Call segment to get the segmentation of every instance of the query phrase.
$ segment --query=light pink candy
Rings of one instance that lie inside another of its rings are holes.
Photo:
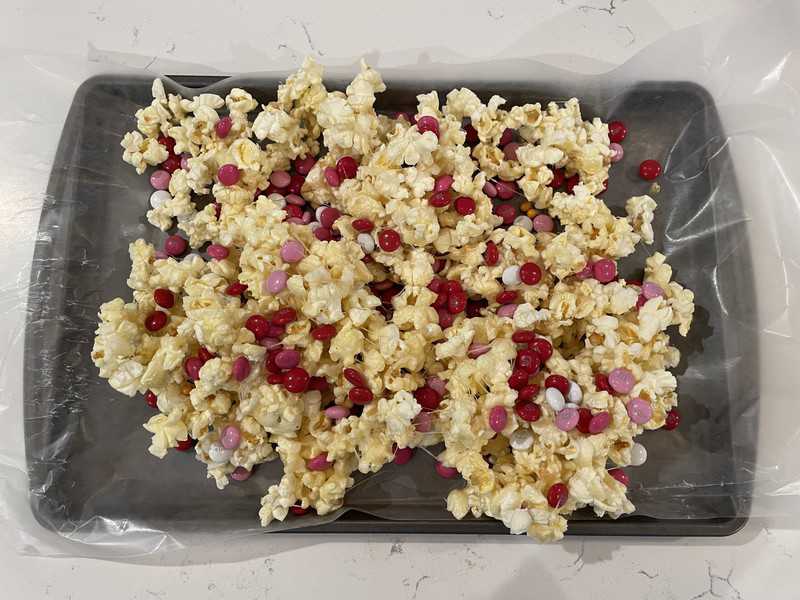
[[[497,309],[497,315],[503,317],[507,317],[512,318],[514,315],[518,306],[517,304],[508,304],[502,306]]]
[[[517,161],[517,150],[520,146],[520,144],[516,142],[512,142],[507,144],[503,147],[503,151],[505,159],[509,161]]]
[[[341,183],[341,179],[336,169],[332,167],[328,167],[324,169],[323,175],[326,181],[331,187],[338,187]]]
[[[536,232],[552,232],[554,229],[554,222],[552,218],[548,215],[544,214],[537,214],[533,219],[533,227]]]
[[[230,425],[224,428],[220,439],[222,446],[227,449],[235,449],[240,445],[241,439],[241,432],[237,426]]]
[[[287,203],[299,206],[304,206],[306,202],[301,196],[294,194],[289,194],[284,198]]]
[[[630,420],[637,424],[645,424],[652,418],[652,408],[650,403],[640,398],[632,398],[627,405],[627,410]]]
[[[290,369],[295,367],[300,363],[301,356],[299,351],[292,349],[284,349],[277,353],[274,360],[277,366],[282,369]]]
[[[167,190],[171,179],[170,173],[164,170],[160,169],[153,172],[150,177],[150,182],[153,188],[157,190]]]
[[[240,382],[247,378],[251,371],[251,365],[249,360],[244,356],[239,356],[234,361],[232,367],[232,373],[235,380]]]
[[[288,274],[282,270],[278,270],[271,272],[267,279],[267,290],[272,294],[277,294],[283,291],[286,287],[288,278]]]
[[[624,154],[624,149],[620,144],[612,142],[610,145],[611,154],[610,159],[612,163],[618,162],[623,158]]]
[[[348,417],[350,413],[350,411],[347,407],[336,405],[326,408],[324,412],[325,416],[334,420],[339,420]]]
[[[443,175],[438,177],[435,181],[434,192],[446,191],[450,189],[454,180],[454,178],[450,175]]]
[[[303,214],[301,220],[303,224],[308,225],[312,222],[313,217],[313,213],[310,211],[306,210]]]
[[[235,468],[231,474],[231,478],[237,481],[244,481],[250,478],[252,472],[243,467],[240,466]]]
[[[469,358],[476,358],[490,351],[490,345],[486,344],[473,343],[469,348],[467,354]]]
[[[441,396],[445,395],[446,389],[446,383],[440,378],[436,376],[430,376],[427,380],[427,385],[435,391]]]
[[[634,375],[627,368],[615,368],[608,375],[609,384],[613,390],[621,394],[625,394],[629,393],[636,383]]]
[[[415,424],[415,428],[418,432],[425,433],[430,432],[432,428],[432,415],[428,412],[420,412],[414,419]]]
[[[593,277],[593,263],[590,261],[584,266],[582,270],[575,274],[577,278],[583,280],[589,279]]]
[[[563,431],[570,431],[577,426],[579,419],[579,414],[577,410],[573,408],[564,408],[556,414],[555,422],[557,427]]]
[[[278,188],[284,188],[288,186],[291,182],[291,178],[290,174],[285,171],[274,171],[270,176],[269,180],[271,184]]]
[[[326,470],[331,467],[333,463],[328,461],[327,453],[322,453],[312,458],[307,460],[306,464],[308,469],[312,471],[322,471]]]
[[[181,155],[180,166],[182,170],[187,170],[189,169],[188,160],[191,156],[191,155],[185,153]]]
[[[274,350],[282,347],[281,342],[277,338],[269,337],[265,337],[258,340],[258,344],[268,350]]]
[[[664,295],[664,290],[657,284],[653,282],[645,282],[642,286],[642,294],[647,300],[662,296]]]
[[[496,186],[492,183],[487,181],[483,187],[483,192],[491,198],[497,197],[497,190]]]
[[[488,421],[491,429],[496,432],[501,432],[506,427],[508,415],[504,406],[494,406],[490,411]]]
[[[217,260],[222,260],[228,257],[229,253],[228,248],[219,244],[211,244],[207,249],[208,255]]]
[[[302,244],[296,240],[288,240],[282,244],[280,251],[280,255],[283,260],[289,263],[296,263],[303,259],[305,255],[305,250]]]

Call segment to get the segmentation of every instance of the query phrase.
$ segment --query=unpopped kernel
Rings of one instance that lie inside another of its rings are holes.
[[[365,64],[344,92],[326,90],[322,67],[309,58],[266,105],[236,87],[225,98],[210,93],[183,99],[154,81],[152,103],[136,112],[137,129],[122,138],[123,158],[141,174],[151,168],[148,221],[164,231],[178,229],[160,249],[138,239],[130,245],[132,301],[117,298],[101,305],[92,357],[103,378],[125,395],[143,394],[158,411],[146,424],[154,456],[192,448],[219,488],[246,479],[259,463],[280,458],[284,477],[265,491],[259,516],[263,525],[314,509],[320,516],[339,509],[359,473],[375,472],[390,462],[407,463],[412,448],[444,443],[434,467],[442,477],[462,476],[464,484],[447,495],[447,507],[456,518],[486,515],[501,520],[512,531],[551,541],[562,537],[571,511],[590,505],[598,515],[616,517],[635,510],[625,493],[630,476],[617,468],[644,463],[647,451],[633,439],[647,429],[678,426],[675,368],[680,357],[665,331],[673,325],[686,336],[694,311],[694,294],[675,282],[662,254],[647,258],[643,281],[625,281],[615,260],[630,255],[639,242],[652,244],[655,201],[645,194],[628,199],[624,218],[615,216],[598,196],[605,190],[611,164],[622,158],[621,137],[610,144],[608,124],[583,118],[578,100],[508,107],[499,95],[484,103],[469,89],[419,94],[416,114],[389,116],[374,111],[376,96],[387,89],[379,73]]]

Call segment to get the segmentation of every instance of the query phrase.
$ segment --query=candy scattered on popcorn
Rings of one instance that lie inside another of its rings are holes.
[[[160,250],[140,239],[130,244],[132,301],[117,298],[101,305],[92,359],[113,388],[131,397],[140,393],[157,412],[143,427],[152,434],[150,453],[163,458],[170,449],[193,450],[219,488],[248,479],[259,463],[280,459],[284,477],[265,491],[259,515],[262,523],[339,510],[357,475],[410,462],[415,447],[437,447],[435,469],[441,477],[464,482],[449,493],[445,504],[456,518],[486,515],[500,520],[513,532],[551,541],[562,537],[571,511],[586,506],[613,518],[635,510],[625,493],[635,475],[620,468],[643,464],[648,453],[634,438],[645,430],[679,426],[674,368],[680,359],[665,330],[674,325],[686,336],[694,314],[693,293],[675,282],[661,253],[647,259],[642,282],[624,280],[617,263],[641,242],[652,243],[654,200],[645,194],[628,200],[625,217],[615,216],[598,196],[607,188],[610,166],[624,157],[625,124],[583,119],[578,101],[509,107],[499,95],[484,103],[469,89],[419,94],[415,113],[387,115],[374,111],[375,96],[387,89],[379,74],[365,64],[344,92],[325,89],[321,66],[309,59],[261,106],[247,91],[235,88],[225,97],[205,93],[190,99],[166,92],[160,80],[153,81],[153,103],[136,112],[137,128],[122,138],[123,158],[141,174],[150,171],[149,223],[171,233]],[[649,180],[659,177],[662,166],[650,158],[641,163],[640,175]]]

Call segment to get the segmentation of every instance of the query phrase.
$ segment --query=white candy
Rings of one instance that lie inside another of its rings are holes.
[[[178,223],[185,223],[190,221],[194,218],[194,214],[180,214],[182,215],[177,215],[177,219]]]
[[[631,466],[639,466],[645,463],[647,459],[647,450],[643,445],[638,443],[634,443],[632,447],[630,452],[631,458],[630,462]]]
[[[151,207],[155,209],[161,208],[166,202],[172,199],[172,197],[168,191],[164,190],[156,190],[151,194],[149,202]]]
[[[233,453],[233,450],[224,448],[219,442],[213,442],[209,447],[208,452],[210,460],[216,463],[223,462],[227,462],[231,457]]]
[[[319,221],[321,220],[321,216],[323,211],[328,207],[324,205],[321,205],[316,209],[315,214],[316,220]]]
[[[529,232],[533,231],[533,221],[529,217],[525,215],[521,215],[514,219],[513,224],[522,228]]]
[[[320,222],[314,221],[309,224],[309,227],[312,232],[322,226]]]
[[[509,525],[510,533],[516,535],[526,533],[533,520],[528,510],[520,508],[515,510],[512,514]]]
[[[286,204],[285,198],[281,195],[276,193],[271,193],[268,197],[274,204],[280,208],[285,208]]]
[[[513,449],[522,451],[527,450],[532,446],[534,440],[533,433],[528,429],[518,429],[512,433],[509,439],[509,444]]]
[[[582,390],[578,384],[574,382],[570,381],[569,389],[567,396],[570,402],[577,405],[581,403],[583,397]]]
[[[521,280],[519,275],[520,267],[516,265],[513,265],[508,267],[503,271],[502,276],[502,280],[504,284],[508,286],[521,284]]]
[[[566,408],[578,409],[579,407],[579,405],[572,402],[566,402],[565,407]]]
[[[545,398],[548,403],[553,410],[557,412],[565,408],[565,402],[564,397],[560,391],[556,388],[552,387],[548,387],[545,391]]]
[[[366,233],[360,233],[357,237],[357,241],[365,253],[369,254],[373,252],[375,248],[375,242],[371,235]]]

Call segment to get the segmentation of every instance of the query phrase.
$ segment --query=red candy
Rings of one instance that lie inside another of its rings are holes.
[[[274,385],[282,385],[284,382],[284,375],[281,373],[270,373],[267,377],[267,383]]]
[[[464,311],[467,305],[468,297],[464,291],[458,292],[450,293],[448,297],[448,309],[451,314],[457,314]]]
[[[370,232],[374,229],[374,225],[372,221],[364,218],[355,219],[352,223],[352,227],[357,231],[364,233]]]
[[[527,422],[536,422],[541,416],[541,408],[535,403],[528,401],[521,401],[516,403],[515,407],[515,411],[521,419]]]
[[[353,368],[345,368],[343,371],[343,375],[347,381],[351,383],[354,387],[367,387],[367,382],[363,375],[357,370]]]
[[[558,389],[565,397],[568,393],[569,389],[569,382],[566,377],[556,374],[550,374],[545,380],[545,387],[548,388],[552,387]]]
[[[486,249],[484,253],[484,261],[487,266],[494,266],[498,263],[499,259],[499,250],[496,244],[492,241],[488,241],[486,244]]]
[[[311,170],[315,164],[317,159],[310,155],[305,158],[301,159],[299,158],[294,160],[294,170],[301,175],[306,176]]]
[[[609,382],[607,374],[602,373],[596,373],[594,376],[595,385],[598,391],[604,391],[608,393],[613,395],[614,391]]]
[[[438,138],[439,134],[439,124],[437,119],[431,116],[422,116],[417,119],[417,128],[420,133],[425,133],[423,132],[429,131],[433,132]]]
[[[476,209],[476,205],[475,201],[471,198],[466,196],[462,196],[457,198],[455,202],[455,209],[457,213],[463,216],[466,216],[474,213]]]
[[[201,346],[198,351],[198,356],[204,363],[216,356],[205,347]]]
[[[200,371],[203,365],[203,361],[197,357],[190,357],[185,360],[183,365],[185,373],[189,379],[194,380],[199,379],[200,375]]]
[[[671,408],[666,414],[665,423],[663,427],[667,430],[673,430],[677,428],[680,423],[681,418],[679,413],[676,408]]]
[[[578,408],[579,419],[576,427],[581,433],[586,434],[590,434],[589,426],[592,419],[592,414],[590,410],[586,408]]]
[[[270,322],[263,315],[252,315],[245,321],[245,328],[252,332],[257,339],[258,339],[268,336]]]
[[[358,168],[358,164],[354,158],[350,156],[343,156],[337,161],[336,170],[342,180],[353,178],[356,176]]]
[[[157,401],[158,399],[155,393],[148,389],[144,396],[146,402],[149,406],[153,408],[157,408]]]
[[[296,310],[290,307],[282,308],[275,312],[272,318],[272,323],[276,325],[285,325],[294,321],[297,319],[297,315]]]
[[[642,178],[646,180],[654,180],[661,174],[662,168],[659,162],[653,159],[649,159],[642,162],[639,167],[639,173]]]
[[[174,152],[176,141],[174,138],[166,136],[162,134],[157,137],[158,143],[164,146],[167,150],[169,154],[174,154]]]
[[[630,479],[628,475],[621,469],[619,468],[609,469],[608,474],[622,484],[627,487],[630,483]]]
[[[147,330],[153,332],[158,331],[166,325],[168,318],[167,313],[157,310],[150,313],[145,319],[144,324]]]
[[[319,221],[324,228],[331,229],[336,221],[341,217],[341,213],[337,208],[329,207],[324,209],[321,213]]]
[[[502,134],[498,145],[502,147],[513,141],[514,137],[514,130],[510,128],[506,128]]]
[[[512,373],[508,380],[508,384],[511,388],[516,390],[520,390],[527,385],[530,374],[526,371],[520,368],[515,368]]]
[[[448,294],[454,294],[464,292],[460,282],[456,280],[449,280],[445,283],[445,287]]]
[[[525,330],[516,330],[512,335],[512,340],[516,343],[528,343],[532,342],[536,339],[536,335],[533,331]]]
[[[505,290],[497,295],[495,299],[500,304],[509,304],[514,302],[517,298],[518,292],[514,290]]]
[[[429,198],[429,204],[434,207],[439,208],[443,208],[449,206],[451,199],[449,191],[440,191],[432,194]]]
[[[323,392],[329,389],[329,384],[325,378],[317,376],[312,376],[309,381],[307,390],[311,391],[311,390]]]
[[[284,380],[283,385],[289,392],[298,393],[302,393],[307,389],[310,377],[306,370],[300,367],[296,367],[288,370],[284,375]]]
[[[305,182],[305,178],[298,174],[292,174],[289,185],[287,187],[287,192],[290,194],[301,195],[302,186]]]
[[[381,248],[382,249],[387,252],[394,252],[401,246],[401,238],[399,233],[393,229],[382,229],[378,235],[378,243]]]
[[[160,167],[165,171],[171,174],[180,168],[181,164],[181,158],[175,155],[170,155],[166,160],[161,163]]]
[[[521,349],[517,355],[515,364],[519,368],[532,375],[537,373],[541,366],[541,360],[538,354],[534,351],[530,349]]]
[[[479,143],[479,137],[477,131],[471,124],[467,124],[464,129],[466,133],[465,140],[466,145],[473,145]]]
[[[499,204],[494,206],[493,212],[502,219],[504,225],[511,225],[514,221],[517,215],[517,209],[513,205],[507,204]]]
[[[565,181],[565,175],[563,169],[557,169],[553,171],[553,177],[549,185],[552,189],[557,189],[563,186]]]
[[[193,448],[195,441],[191,437],[185,440],[181,440],[177,441],[176,450],[184,452],[189,450]]]
[[[373,394],[369,389],[362,387],[353,387],[348,391],[348,396],[351,402],[358,405],[365,405],[371,402],[374,398]]]
[[[531,262],[527,262],[520,267],[519,274],[521,281],[527,285],[535,285],[539,283],[542,277],[542,272],[540,267],[535,263]]]
[[[611,121],[608,125],[608,133],[610,142],[615,143],[621,143],[625,138],[627,134],[627,129],[625,125],[620,121]]]
[[[447,310],[443,308],[437,308],[438,320],[439,325],[444,329],[448,328],[453,325],[455,320],[455,316]]]
[[[435,410],[441,402],[441,395],[432,388],[428,386],[423,386],[414,391],[414,396],[418,404],[423,408],[429,410]]]
[[[240,282],[231,283],[226,289],[225,292],[226,295],[237,296],[242,294],[246,291],[248,286]]]
[[[323,341],[331,339],[336,335],[337,331],[335,326],[330,324],[324,324],[311,329],[310,333],[313,338],[320,341]]]
[[[521,402],[533,400],[538,394],[540,389],[539,385],[535,384],[531,384],[525,386],[518,391],[517,400]]]
[[[177,256],[185,252],[188,245],[187,240],[177,235],[171,235],[166,238],[164,245],[164,252],[169,256]]]
[[[512,198],[516,193],[518,189],[516,183],[512,181],[510,182],[499,180],[495,184],[499,198],[503,200],[508,200]]]
[[[154,290],[154,300],[156,304],[164,308],[170,309],[174,306],[175,299],[174,295],[170,290],[163,288],[158,288]]]
[[[554,508],[558,508],[562,506],[567,502],[568,496],[568,489],[566,485],[562,483],[556,483],[549,488],[547,495],[548,504]]]
[[[544,364],[552,355],[553,351],[552,344],[547,340],[543,338],[538,338],[529,343],[529,347],[537,353]]]
[[[572,193],[574,188],[579,182],[579,176],[576,174],[566,179],[565,184],[566,189],[567,193]]]

